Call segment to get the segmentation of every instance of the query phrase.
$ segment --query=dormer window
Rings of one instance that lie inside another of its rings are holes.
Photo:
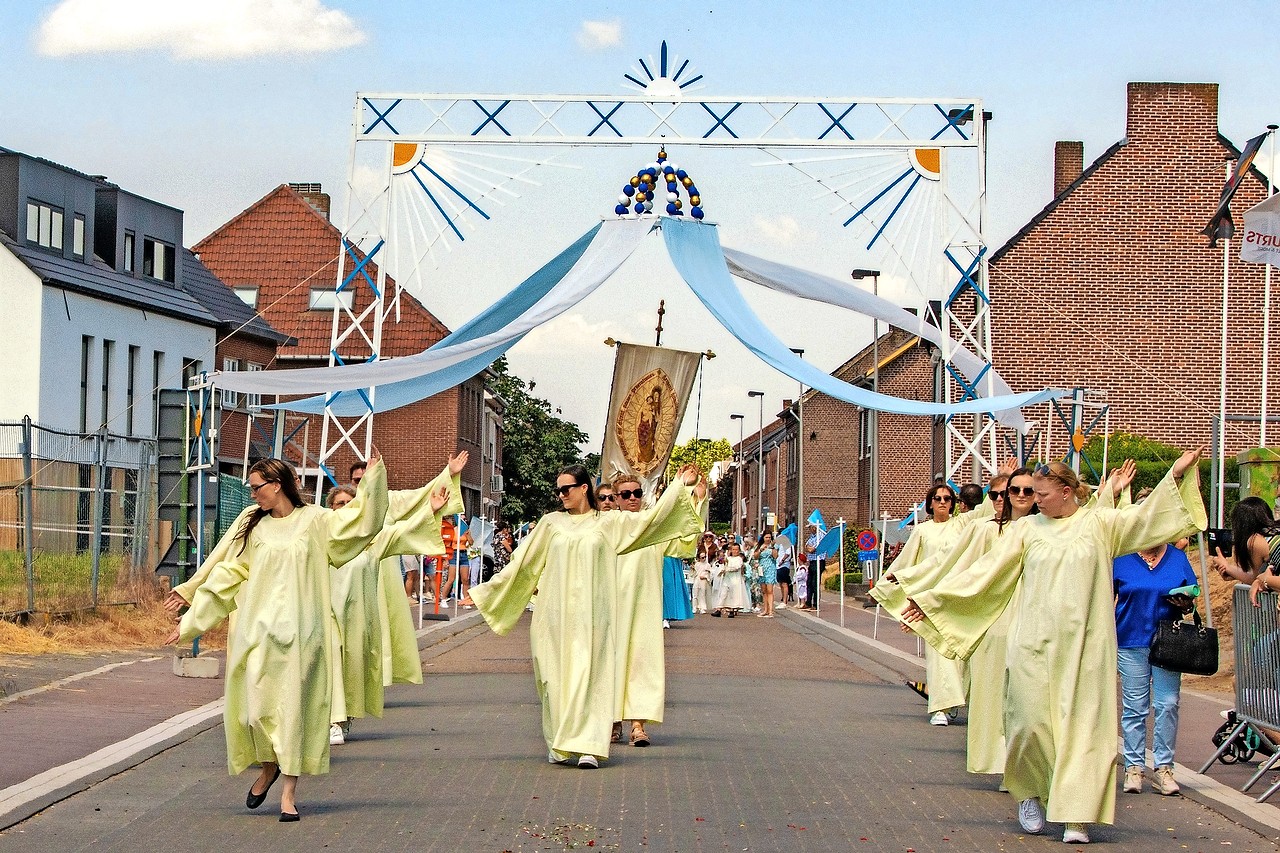
[[[338,292],[330,288],[312,288],[310,292],[309,310],[325,310],[332,311],[340,304],[350,312],[353,304],[351,289]]]
[[[247,306],[256,309],[258,297],[258,286],[238,286],[233,289],[237,297],[241,299]]]
[[[61,251],[63,247],[63,226],[64,212],[62,208],[35,201],[27,201],[27,227],[26,238],[28,242],[44,247]]]
[[[149,237],[144,237],[143,254],[143,274],[153,278],[171,283],[175,281],[176,261],[176,254],[174,246]]]

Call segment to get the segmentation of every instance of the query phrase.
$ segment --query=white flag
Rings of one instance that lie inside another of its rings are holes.
[[[1243,237],[1241,241],[1240,255],[1241,261],[1265,263],[1280,267],[1280,193],[1258,204],[1245,213],[1244,220]]]

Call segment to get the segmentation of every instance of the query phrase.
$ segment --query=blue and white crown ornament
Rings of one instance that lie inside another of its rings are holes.
[[[667,160],[667,155],[664,149],[659,151],[656,162],[647,164],[639,169],[623,187],[614,211],[617,216],[638,215],[652,212],[655,194],[660,180],[666,191],[666,213],[671,216],[684,216],[684,200],[679,196],[682,187],[688,198],[688,214],[697,221],[704,218],[701,197],[692,179],[685,170]]]

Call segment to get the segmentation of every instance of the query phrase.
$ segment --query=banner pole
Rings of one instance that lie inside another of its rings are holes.
[[[1271,264],[1267,262],[1264,266],[1264,289],[1261,390],[1259,447],[1267,447],[1268,385],[1269,359],[1269,332],[1271,308]],[[1275,153],[1275,135],[1276,125],[1269,125],[1269,155],[1270,163],[1267,175],[1267,199],[1274,194],[1274,177],[1276,164]]]
[[[1222,456],[1222,461],[1219,467],[1220,474],[1216,485],[1217,505],[1215,525],[1222,528],[1224,515],[1223,511],[1225,491],[1226,435],[1227,383],[1227,326],[1229,271],[1229,253],[1231,237],[1223,237],[1222,268],[1222,295],[1221,318],[1219,431],[1221,438],[1220,452]],[[1226,164],[1227,181],[1230,181],[1232,169],[1230,160]]]

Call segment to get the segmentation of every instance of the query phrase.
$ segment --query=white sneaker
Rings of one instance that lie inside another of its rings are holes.
[[[787,609],[787,607],[785,603],[780,603],[776,605],[775,606],[775,610],[783,610]]]
[[[1039,834],[1043,831],[1045,824],[1045,816],[1043,808],[1037,798],[1030,798],[1020,802],[1018,808],[1018,819],[1021,827],[1027,834]]]
[[[1144,768],[1139,765],[1129,765],[1125,769],[1123,788],[1123,793],[1141,793],[1143,784],[1144,772]]]
[[[1160,795],[1169,796],[1180,793],[1180,787],[1174,778],[1173,769],[1170,765],[1156,767],[1153,782],[1153,790]]]
[[[329,741],[331,745],[341,745],[345,744],[345,738],[341,726],[337,723],[331,724]]]
[[[949,726],[949,719],[946,711],[938,711],[931,715],[929,722],[934,726]]]
[[[1062,840],[1066,844],[1087,844],[1091,842],[1087,831],[1087,824],[1079,823],[1066,823]]]
[[[577,766],[583,769],[598,769],[599,765],[597,758],[593,755],[585,754],[578,759]]]
[[[561,754],[549,749],[547,758],[549,764],[569,764],[573,761],[570,756]]]

